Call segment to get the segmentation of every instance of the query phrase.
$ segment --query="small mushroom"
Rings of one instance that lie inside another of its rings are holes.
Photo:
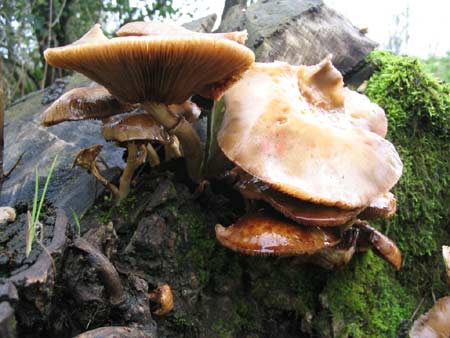
[[[410,338],[446,338],[450,337],[450,296],[446,297],[440,298],[428,312],[418,318],[414,323],[409,333]]]
[[[77,154],[74,161],[73,166],[78,166],[83,168],[87,170],[101,183],[107,188],[111,191],[115,198],[118,198],[119,194],[119,189],[100,174],[100,172],[96,162],[97,157],[101,151],[103,146],[98,144],[81,150]]]
[[[340,239],[334,232],[326,228],[312,227],[302,227],[287,219],[263,211],[259,211],[243,216],[232,225],[226,228],[219,224],[215,226],[216,237],[223,246],[235,251],[250,255],[270,255],[283,256],[312,254],[322,249],[335,246],[339,243]]]
[[[172,290],[168,284],[163,284],[165,285],[160,286],[150,293],[148,295],[149,300],[158,303],[158,308],[154,311],[152,313],[158,316],[163,316],[172,311],[174,305],[173,296]]]
[[[401,268],[402,258],[400,250],[394,242],[385,235],[369,225],[366,221],[357,221],[354,225],[360,229],[360,235],[358,241],[358,247],[360,251],[364,251],[369,248],[374,247],[381,256],[383,258],[398,270]]]
[[[96,85],[98,86],[76,88],[71,90],[64,94],[59,98],[44,112],[41,124],[47,127],[67,121],[75,121],[91,119],[102,119],[114,115],[129,112],[136,108],[136,105],[127,104],[119,101],[109,93],[105,87]]]
[[[349,96],[344,92],[342,77],[328,58],[316,66],[292,66],[284,62],[264,63],[255,63],[234,86],[225,93],[224,98],[226,108],[221,129],[218,134],[218,145],[229,159],[248,173],[266,183],[272,188],[304,201],[351,210],[364,208],[377,197],[387,193],[397,182],[402,172],[402,163],[393,145],[375,132],[371,113],[359,114],[350,105],[346,105]]]
[[[240,75],[254,63],[254,54],[249,48],[229,39],[215,37],[211,34],[178,34],[176,30],[167,30],[161,29],[153,35],[139,36],[121,36],[109,39],[103,35],[99,25],[95,26],[79,40],[67,46],[46,49],[44,53],[46,61],[53,66],[78,71],[105,87],[115,97],[122,102],[133,104],[140,103],[147,112],[170,133],[175,135],[179,139],[186,161],[189,174],[195,181],[199,180],[202,155],[199,137],[189,122],[182,116],[171,111],[167,105],[184,103],[192,94],[197,93],[215,99],[221,96],[223,92],[239,79]]]

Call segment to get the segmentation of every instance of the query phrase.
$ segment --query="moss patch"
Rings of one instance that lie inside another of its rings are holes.
[[[368,62],[374,63],[378,71],[369,79],[366,95],[385,109],[389,123],[389,132],[387,137],[396,147],[404,164],[404,173],[394,191],[397,197],[399,210],[394,218],[377,225],[398,244],[402,251],[405,262],[400,272],[394,274],[391,268],[370,253],[355,259],[353,263],[342,272],[329,279],[325,290],[335,322],[335,330],[339,337],[394,337],[402,320],[408,319],[421,299],[425,296],[425,305],[420,309],[423,313],[432,303],[432,290],[438,298],[448,292],[442,279],[443,267],[440,251],[441,245],[450,243],[449,220],[450,168],[449,164],[450,144],[450,86],[439,82],[425,72],[417,59],[397,56],[385,51],[374,51],[368,58]]]

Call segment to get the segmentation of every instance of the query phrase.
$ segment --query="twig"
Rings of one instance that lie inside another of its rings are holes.
[[[419,303],[409,320],[411,322],[415,317],[418,311],[422,305],[425,299],[425,296],[424,296]]]
[[[105,289],[109,296],[111,304],[116,305],[122,303],[125,299],[124,289],[120,278],[117,271],[114,266],[107,257],[83,238],[78,237],[74,239],[72,246],[85,253],[88,261],[97,272],[104,285]]]
[[[67,0],[64,0],[61,5],[60,9],[54,21],[52,22],[51,27],[52,28],[59,22],[60,18],[65,7],[66,3]]]

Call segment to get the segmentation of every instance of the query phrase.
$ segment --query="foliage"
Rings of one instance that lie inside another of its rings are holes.
[[[35,239],[36,233],[39,227],[41,226],[39,220],[40,215],[45,198],[49,183],[58,159],[58,155],[56,155],[51,165],[43,190],[39,200],[39,177],[38,168],[36,168],[35,175],[35,192],[33,202],[33,206],[32,210],[31,215],[29,213],[29,220],[27,233],[26,240],[26,256],[28,257],[31,251],[33,243]],[[39,229],[42,233],[43,229]]]
[[[450,242],[448,222],[450,211],[448,207],[450,199],[450,169],[448,158],[450,151],[449,133],[450,103],[450,86],[439,82],[425,72],[420,62],[415,58],[396,56],[386,51],[374,51],[367,59],[378,68],[369,81],[366,95],[385,109],[389,123],[388,137],[397,148],[404,164],[404,171],[399,183],[394,190],[398,202],[399,210],[394,218],[381,224],[382,230],[398,243],[404,258],[402,270],[394,274],[391,268],[370,253],[356,259],[347,269],[328,281],[325,291],[330,302],[330,308],[335,319],[341,319],[345,326],[338,330],[337,337],[393,337],[403,320],[407,321],[423,297],[426,304],[421,308],[422,312],[432,304],[432,291],[438,298],[448,292],[444,282],[441,278],[443,267],[440,251],[441,245]]]
[[[4,86],[9,100],[13,99],[52,83],[55,78],[62,75],[62,71],[51,68],[46,71],[44,65],[43,52],[46,48],[65,45],[79,38],[95,23],[100,22],[110,34],[119,26],[132,20],[140,20],[158,17],[171,17],[179,13],[173,6],[173,0],[162,0],[152,1],[138,0],[136,6],[132,6],[130,0],[22,0],[0,0],[0,54],[0,66],[4,63],[1,70],[0,87]]]
[[[426,71],[432,74],[439,79],[444,81],[450,84],[450,51],[448,51],[446,56],[442,57],[429,57],[428,59],[422,60],[422,62]]]

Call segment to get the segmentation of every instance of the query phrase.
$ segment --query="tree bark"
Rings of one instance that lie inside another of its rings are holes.
[[[225,0],[225,3],[221,18],[221,20],[225,20],[223,19],[227,16],[226,15],[230,9],[232,7],[236,5],[240,5],[244,7],[245,9],[247,6],[247,0]]]

